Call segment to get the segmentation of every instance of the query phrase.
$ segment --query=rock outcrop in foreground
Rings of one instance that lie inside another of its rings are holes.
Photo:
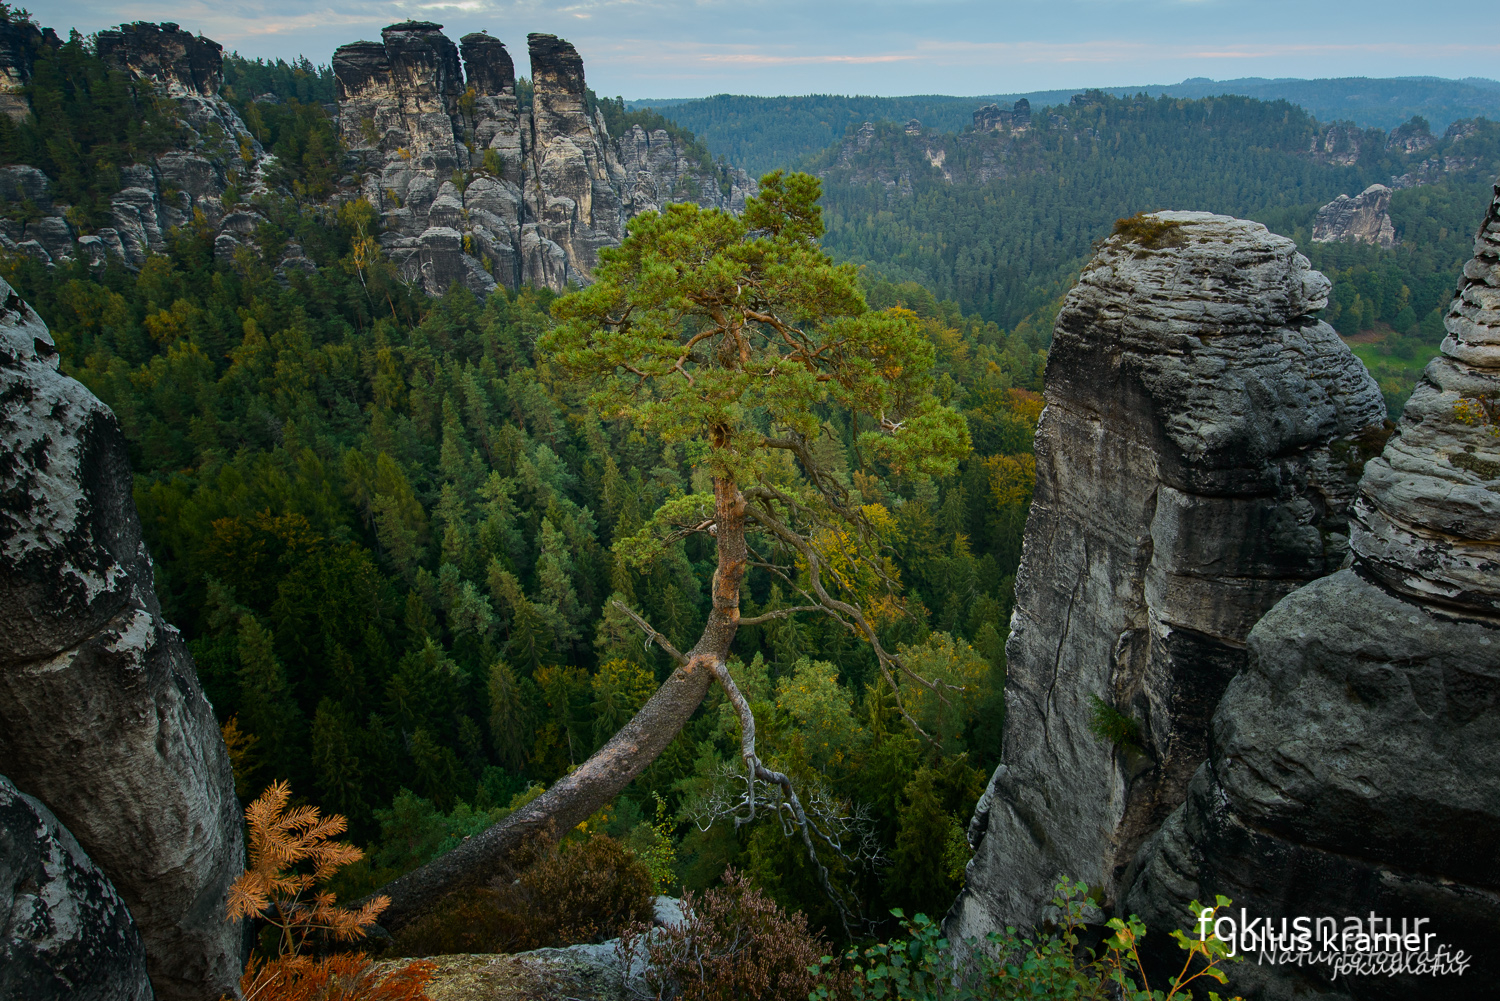
[[[58,353],[44,324],[7,284],[0,283],[0,574],[0,772],[51,810],[119,891],[141,933],[157,999],[213,999],[235,990],[242,957],[240,928],[226,920],[226,894],[245,864],[241,820],[226,748],[179,633],[162,619],[133,497],[126,442],[113,413],[79,383],[57,371]]]
[[[1366,465],[1352,538],[1353,566],[1286,596],[1250,633],[1248,667],[1228,686],[1212,723],[1212,755],[1193,778],[1188,799],[1142,853],[1140,871],[1123,903],[1162,929],[1178,926],[1185,902],[1223,894],[1268,919],[1316,915],[1429,919],[1423,933],[1474,961],[1463,975],[1330,978],[1328,967],[1243,965],[1233,986],[1264,998],[1445,998],[1486,996],[1500,978],[1500,656],[1500,427],[1500,191],[1498,186],[1446,319],[1443,353],[1430,363],[1383,454]]]
[[[1245,636],[1266,610],[1295,588],[1337,569],[1345,558],[1361,443],[1380,440],[1385,409],[1375,382],[1327,324],[1316,319],[1331,286],[1288,241],[1251,222],[1202,213],[1164,212],[1131,220],[1089,262],[1058,317],[1046,375],[1046,407],[1036,435],[1037,475],[1007,648],[1006,719],[1003,758],[978,806],[969,834],[975,850],[963,892],[949,917],[949,932],[965,938],[1040,920],[1064,875],[1102,889],[1105,907],[1117,901],[1138,848],[1185,797],[1189,780],[1208,753],[1208,722],[1225,688],[1245,664]],[[1101,713],[1117,723],[1117,746],[1092,731]]]
[[[620,137],[610,137],[601,113],[588,109],[583,63],[572,44],[549,34],[527,36],[534,92],[531,109],[519,108],[512,59],[502,41],[481,32],[465,35],[457,47],[435,23],[412,21],[386,27],[381,42],[362,41],[340,47],[332,60],[339,87],[339,118],[342,140],[361,162],[360,193],[382,212],[381,244],[407,275],[435,294],[460,281],[480,293],[524,283],[556,289],[587,282],[601,249],[621,242],[628,218],[676,200],[738,211],[755,188],[743,171],[706,171],[688,158],[682,145],[663,130],[648,132],[636,125]]]
[[[1371,244],[1387,248],[1394,246],[1397,241],[1389,210],[1393,189],[1381,184],[1372,184],[1357,196],[1342,195],[1318,210],[1311,238],[1313,242],[1354,242]]]
[[[150,1001],[152,995],[141,938],[115,888],[47,808],[0,776],[0,997],[30,1001]]]

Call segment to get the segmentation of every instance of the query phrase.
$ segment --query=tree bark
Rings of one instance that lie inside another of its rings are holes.
[[[590,758],[526,806],[443,855],[387,884],[374,894],[389,896],[391,903],[381,915],[380,924],[388,931],[400,930],[455,890],[481,884],[503,869],[510,856],[535,834],[556,840],[611,801],[667,747],[700,704],[729,654],[739,623],[740,588],[746,569],[745,500],[732,480],[715,479],[717,567],[712,586],[713,608],[702,634],[674,672],[638,713]]]

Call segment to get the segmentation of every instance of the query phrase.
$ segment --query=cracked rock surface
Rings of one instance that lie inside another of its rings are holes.
[[[0,776],[0,997],[44,1001],[67,998],[76,1001],[150,1001],[152,995],[141,938],[124,903],[109,880],[47,808]]]

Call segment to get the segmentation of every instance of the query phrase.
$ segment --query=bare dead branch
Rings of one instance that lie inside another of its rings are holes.
[[[662,634],[657,631],[643,618],[618,599],[611,603],[629,617],[646,633],[648,645],[654,643],[670,656],[679,664],[687,664],[687,657],[677,650],[673,644]]]
[[[742,618],[738,624],[742,627],[757,625],[774,619],[788,617],[794,614],[806,611],[827,611],[820,605],[802,605],[783,609],[779,609],[749,618]]]

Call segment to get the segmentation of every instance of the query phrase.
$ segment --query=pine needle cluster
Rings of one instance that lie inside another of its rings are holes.
[[[357,909],[337,906],[333,892],[320,888],[341,868],[364,857],[362,849],[332,839],[346,831],[346,819],[336,814],[323,817],[313,805],[286,809],[291,793],[289,784],[278,781],[245,809],[250,845],[250,867],[231,887],[228,904],[230,920],[246,917],[261,918],[279,930],[278,953],[281,958],[299,956],[309,937],[318,934],[342,943],[359,940],[389,903],[388,897],[378,896]],[[313,872],[302,871],[310,864]]]

